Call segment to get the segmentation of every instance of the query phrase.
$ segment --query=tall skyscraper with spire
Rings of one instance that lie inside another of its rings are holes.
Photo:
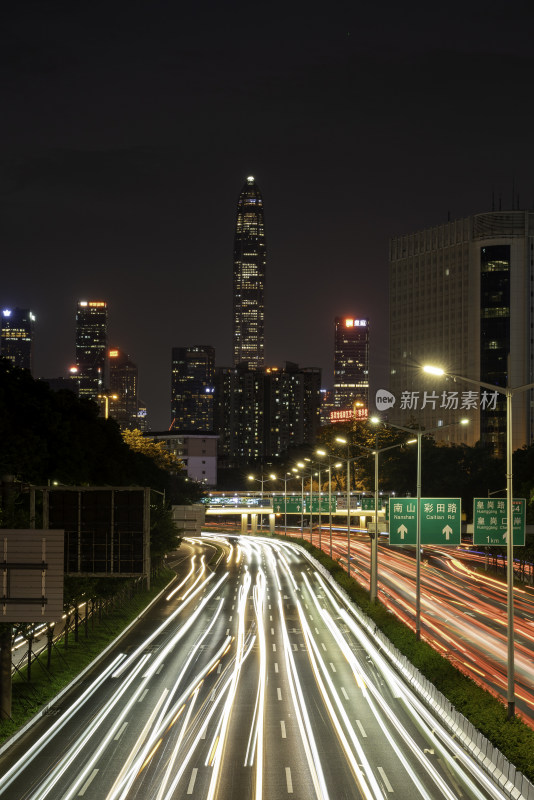
[[[266,254],[262,197],[253,176],[247,178],[238,200],[234,246],[233,295],[233,340],[234,366],[238,364],[246,364],[250,370],[264,366],[264,297]]]

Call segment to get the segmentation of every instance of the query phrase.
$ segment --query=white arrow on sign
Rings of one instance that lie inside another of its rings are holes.
[[[400,535],[401,540],[403,540],[405,536],[405,534],[409,531],[403,523],[397,530],[397,531]]]
[[[453,532],[453,529],[448,525],[446,525],[442,530],[443,533],[445,534],[447,542],[449,540],[450,536]]]

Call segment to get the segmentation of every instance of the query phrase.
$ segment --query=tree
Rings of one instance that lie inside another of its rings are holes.
[[[123,439],[130,449],[137,453],[141,453],[153,460],[159,469],[170,471],[179,471],[183,470],[183,462],[174,454],[167,450],[164,442],[158,442],[153,439],[144,436],[140,430],[137,429],[133,430],[123,430],[122,435]]]

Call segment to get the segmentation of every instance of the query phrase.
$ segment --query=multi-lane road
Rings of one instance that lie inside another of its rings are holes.
[[[371,635],[364,630],[337,589],[291,543],[230,537],[213,541],[189,540],[179,549],[179,578],[129,633],[72,692],[60,699],[46,715],[0,757],[0,800],[70,800],[81,796],[92,800],[199,798],[211,800],[302,798],[396,798],[405,799],[502,798],[502,794],[391,670]]]
[[[429,548],[424,551],[421,574],[421,636],[480,685],[504,699],[507,695],[507,607],[506,584],[485,572],[484,557],[464,548]],[[514,623],[515,637],[514,660],[516,711],[529,725],[534,726],[534,590],[530,587],[516,587]],[[415,564],[413,548],[387,547],[381,543],[378,559],[378,596],[380,601],[411,628],[415,628]],[[365,588],[369,589],[370,559],[369,540],[367,536],[354,536],[351,542],[351,574]],[[333,541],[333,556],[346,566],[347,556],[347,539],[345,533],[336,530]],[[322,545],[329,553],[329,534],[323,530]],[[318,536],[314,535],[314,543],[318,545]]]

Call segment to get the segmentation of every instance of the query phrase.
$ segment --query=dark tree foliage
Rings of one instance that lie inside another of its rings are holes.
[[[16,480],[44,486],[55,481],[61,484],[74,485],[132,485],[149,486],[165,493],[169,502],[186,503],[193,501],[202,493],[182,475],[171,474],[157,466],[154,461],[145,455],[132,451],[123,440],[118,426],[114,420],[100,417],[98,406],[91,401],[78,399],[74,393],[66,390],[52,391],[45,382],[34,380],[28,371],[15,368],[6,360],[0,358],[0,474],[14,475]]]

